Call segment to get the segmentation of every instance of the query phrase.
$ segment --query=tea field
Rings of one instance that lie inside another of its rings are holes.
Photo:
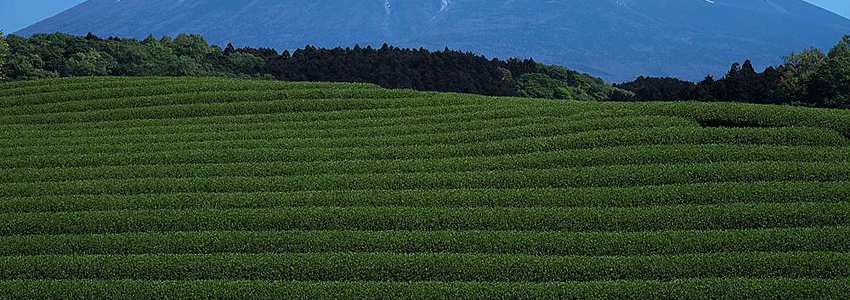
[[[850,111],[746,104],[681,102],[623,103],[559,101],[381,89],[370,84],[294,83],[214,78],[137,78],[95,77],[0,83],[0,298],[5,299],[539,299],[850,299]]]

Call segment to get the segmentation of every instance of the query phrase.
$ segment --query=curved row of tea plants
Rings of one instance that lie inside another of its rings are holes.
[[[381,89],[369,84],[267,82],[216,78],[125,78],[95,77],[0,83],[0,277],[0,295],[16,298],[92,298],[271,299],[294,298],[345,299],[380,298],[411,299],[559,299],[563,298],[630,299],[739,299],[850,298],[850,111],[721,103],[604,103],[505,98]]]

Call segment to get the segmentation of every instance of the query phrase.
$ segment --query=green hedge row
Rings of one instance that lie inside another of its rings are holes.
[[[135,87],[149,87],[163,85],[169,85],[174,83],[155,80],[137,81],[129,81],[102,79],[100,80],[94,80],[86,82],[66,83],[59,83],[48,85],[39,85],[7,88],[3,85],[0,85],[0,89],[3,93],[0,96],[0,107],[12,107],[20,105],[26,105],[32,103],[23,102],[17,103],[7,99],[26,99],[36,95],[44,95],[48,97],[55,98],[56,93],[65,92],[76,92],[84,90],[94,90]],[[182,84],[190,84],[190,81],[186,81]],[[199,81],[194,82],[199,84]]]
[[[78,144],[78,140],[123,141],[130,141],[158,136],[165,137],[178,135],[203,137],[209,135],[215,138],[216,134],[231,135],[235,133],[258,134],[262,131],[273,132],[290,132],[297,135],[309,132],[319,137],[370,135],[380,133],[375,131],[405,132],[422,129],[421,133],[450,131],[457,127],[470,129],[492,127],[525,125],[541,123],[555,123],[564,119],[545,116],[527,116],[524,112],[511,108],[506,108],[483,111],[478,107],[458,107],[458,112],[449,114],[428,115],[426,111],[416,116],[391,117],[387,118],[367,118],[323,120],[289,121],[273,120],[247,123],[242,120],[221,120],[216,124],[205,123],[197,124],[161,125],[130,127],[98,128],[83,127],[76,129],[51,129],[27,126],[7,128],[6,137],[13,138],[16,145],[36,145],[46,139],[60,143],[71,145]]]
[[[755,144],[801,146],[849,146],[850,142],[831,130],[812,128],[774,128],[768,129],[734,128],[650,127],[643,128],[603,130],[544,137],[524,137],[512,139],[440,145],[437,140],[428,140],[426,135],[419,138],[407,137],[395,138],[396,143],[425,143],[405,146],[379,146],[385,139],[372,139],[377,145],[366,147],[359,143],[370,140],[366,138],[330,139],[322,146],[322,139],[266,140],[202,142],[192,143],[196,149],[189,149],[153,152],[123,152],[84,154],[62,154],[9,156],[0,162],[0,169],[131,165],[253,162],[407,159],[431,159],[476,156],[488,156],[621,146],[693,144]],[[163,147],[175,147],[180,144],[163,144]],[[31,147],[33,154],[41,151],[36,147]],[[351,146],[340,148],[325,148],[345,145]],[[497,136],[469,138],[502,138]]]
[[[138,82],[147,82],[154,81],[158,79],[166,80],[166,77],[131,78],[119,77],[69,77],[65,78],[48,78],[36,80],[5,82],[0,82],[0,90],[9,91],[11,95],[15,94],[15,91],[22,90],[21,93],[27,93],[29,89],[37,89],[56,87],[61,87],[67,85],[85,85],[94,86],[124,83],[132,85]],[[177,78],[179,77],[167,77],[173,80],[188,78],[190,77]]]
[[[212,81],[203,81],[188,84],[179,82],[174,84],[150,82],[139,86],[104,88],[93,87],[86,89],[17,95],[0,97],[0,112],[18,115],[39,112],[47,113],[96,110],[164,105],[199,103],[214,103],[218,100],[233,101],[235,95],[242,95],[245,101],[255,101],[256,97],[263,99],[269,99],[267,95],[274,95],[274,99],[366,98],[391,99],[426,96],[433,93],[416,92],[409,90],[391,90],[376,88],[372,85],[357,84],[345,85],[339,84],[311,85],[267,81],[254,81],[255,84],[230,84]],[[167,99],[175,96],[180,102]],[[199,97],[184,97],[187,95],[196,95]]]
[[[26,256],[0,257],[0,279],[83,279],[190,280],[252,279],[267,280],[330,281],[481,281],[538,282],[620,280],[667,280],[697,278],[807,278],[840,279],[850,277],[850,253],[823,252],[757,253],[717,253],[711,254],[592,257],[578,256],[545,256],[478,254],[444,254],[341,253],[299,254],[241,254],[177,255],[166,254],[114,256]]]
[[[508,300],[539,299],[746,299],[759,300],[792,299],[850,299],[850,279],[797,279],[781,278],[759,279],[717,279],[689,279],[669,281],[611,281],[543,283],[471,282],[314,282],[292,281],[217,281],[195,280],[180,281],[88,280],[22,280],[0,281],[0,292],[13,298],[28,299],[251,299],[454,299]]]
[[[220,78],[182,78],[176,77],[171,80],[164,80],[157,78],[146,80],[111,80],[107,79],[96,81],[35,86],[5,89],[0,86],[4,93],[0,97],[0,107],[14,107],[73,101],[88,101],[109,98],[117,99],[122,98],[174,94],[190,92],[259,90],[264,91],[286,91],[320,89],[339,90],[380,90],[379,86],[370,84],[358,83],[298,82],[263,81],[242,81]],[[82,92],[89,92],[88,98]]]
[[[499,230],[584,232],[595,231],[699,230],[839,226],[850,226],[850,202],[834,203],[754,203],[699,206],[693,205],[628,208],[459,208],[353,207],[312,207],[248,209],[141,210],[135,211],[110,211],[0,214],[0,235],[7,236],[22,235],[186,231],[246,230],[251,231],[286,230]]]
[[[376,189],[394,190],[411,189],[465,189],[488,188],[516,189],[529,188],[586,187],[615,187],[716,182],[798,181],[838,181],[850,178],[850,163],[770,162],[722,162],[724,163],[631,165],[553,169],[460,172],[433,172],[370,174],[331,174],[264,177],[213,177],[112,179],[108,179],[50,182],[0,183],[0,197],[16,197],[83,194],[90,195],[106,194],[125,195],[161,193],[226,192],[268,192]]]
[[[616,109],[629,108],[639,111],[644,114],[676,116],[694,119],[698,121],[720,121],[732,123],[751,124],[758,126],[808,126],[832,129],[850,137],[850,110],[810,108],[778,105],[764,105],[740,103],[710,103],[688,102],[649,102],[647,103],[604,103],[597,105],[597,109]]]
[[[380,108],[393,108],[421,106],[441,106],[445,104],[466,104],[461,99],[449,100],[447,96],[442,96],[446,101],[436,101],[436,98],[418,98],[396,99],[389,101],[378,99],[321,99],[279,100],[274,94],[256,93],[258,98],[262,96],[266,98],[255,101],[244,101],[244,95],[235,92],[227,95],[228,99],[222,93],[198,94],[186,94],[161,96],[176,104],[168,105],[149,106],[137,108],[120,108],[104,110],[77,112],[41,113],[35,113],[27,115],[3,115],[0,119],[0,124],[25,124],[109,121],[139,119],[185,118],[211,116],[251,114],[263,114],[293,112],[356,110],[364,110]],[[210,96],[221,100],[215,103],[201,103],[179,104],[185,102],[191,102],[195,99],[208,99]],[[135,98],[133,101],[142,101]]]
[[[215,125],[202,125],[129,128],[109,131],[101,130],[62,132],[46,132],[30,135],[31,130],[10,132],[9,147],[27,147],[51,145],[62,145],[69,147],[91,144],[107,145],[112,144],[157,143],[169,142],[176,143],[186,142],[230,140],[301,139],[372,137],[404,135],[454,133],[475,130],[489,130],[493,128],[508,128],[553,123],[558,120],[550,117],[511,117],[503,118],[499,118],[427,123],[417,123],[425,120],[421,118],[401,118],[379,119],[369,123],[357,120],[341,120],[300,123],[291,122]],[[430,120],[438,121],[435,117]]]
[[[491,105],[461,105],[426,106],[394,108],[382,108],[358,110],[343,110],[323,112],[293,112],[262,114],[245,114],[210,116],[200,116],[191,118],[137,119],[68,123],[30,124],[0,124],[0,128],[9,134],[20,132],[25,138],[27,133],[41,134],[45,136],[61,137],[65,133],[93,130],[114,130],[120,132],[126,130],[141,130],[143,134],[149,128],[199,126],[218,126],[224,124],[245,125],[282,123],[294,128],[317,129],[327,126],[346,125],[352,124],[357,127],[384,126],[395,124],[413,124],[455,122],[471,120],[491,119],[511,117],[526,117],[533,113],[535,109],[522,109],[511,106]],[[400,123],[388,123],[396,120]],[[371,125],[373,121],[378,124]]]
[[[184,164],[49,168],[30,168],[8,169],[0,173],[0,183],[110,179],[216,177],[260,177],[333,174],[372,174],[430,172],[462,172],[538,169],[631,165],[672,164],[726,162],[850,162],[850,147],[773,146],[739,145],[718,145],[664,145],[599,148],[478,157],[465,157],[433,159],[375,160],[263,162],[253,163]]]
[[[534,103],[541,105],[550,106],[557,103],[562,103],[554,106],[580,106],[584,109],[632,109],[648,114],[674,115],[702,120],[721,120],[746,123],[752,123],[768,126],[815,126],[834,129],[846,133],[850,132],[850,122],[842,122],[842,120],[850,118],[850,113],[839,110],[829,110],[795,107],[769,106],[735,103],[665,103],[661,102],[645,103],[585,103],[570,101],[555,102],[551,101],[522,101],[525,99],[487,99],[487,101],[519,101],[523,104]],[[64,84],[96,83],[103,81],[126,81],[129,86],[154,82],[175,83],[190,81],[197,83],[214,81],[233,82],[227,86],[232,89],[249,89],[257,85],[276,84],[262,82],[201,78],[196,82],[192,79],[152,78],[129,79],[123,78],[77,78],[13,83],[7,83],[0,85],[9,95],[17,94],[14,89],[24,87],[50,86]],[[314,83],[304,83],[304,88],[322,88],[322,84]],[[328,84],[335,87],[357,87],[360,85],[344,84]],[[298,85],[302,83],[277,83],[281,85]],[[361,85],[365,87],[370,85]]]
[[[230,84],[247,85],[254,84],[255,81],[222,77],[157,77],[155,76],[145,77],[86,76],[88,77],[77,77],[49,78],[25,81],[4,82],[0,83],[0,89],[7,91],[13,91],[33,89],[37,91],[43,89],[54,91],[60,91],[68,89],[72,90],[81,85],[84,87],[94,88],[103,87],[125,87],[148,84],[148,83],[163,84],[192,84],[206,82],[220,82],[226,84]],[[276,82],[279,84],[294,84],[319,85],[323,84],[332,85],[345,85],[349,83],[301,82]],[[256,84],[261,84],[266,82],[273,83],[276,81],[256,81]]]
[[[29,255],[117,255],[140,254],[202,254],[225,253],[317,253],[340,252],[439,253],[472,253],[593,256],[685,254],[727,252],[810,252],[821,251],[850,252],[850,244],[846,241],[850,233],[850,227],[819,227],[809,228],[691,231],[573,233],[565,232],[493,231],[252,231],[160,232],[112,234],[71,235],[37,235],[0,237],[0,256]]]
[[[421,118],[423,123],[431,118],[438,120],[459,120],[482,119],[525,116],[526,117],[549,116],[568,121],[587,119],[626,117],[646,115],[624,108],[605,110],[596,110],[592,107],[555,105],[556,106],[544,106],[537,103],[528,103],[524,104],[494,99],[494,101],[480,104],[466,104],[462,103],[431,106],[418,106],[348,110],[287,112],[264,114],[200,115],[189,118],[161,118],[145,119],[141,118],[100,121],[95,120],[83,123],[51,123],[45,124],[31,123],[0,123],[0,127],[7,131],[28,131],[32,132],[66,130],[118,129],[159,126],[209,125],[259,123],[295,122],[298,127],[321,128],[321,124],[311,124],[316,121],[345,121],[354,122],[379,121],[394,118]],[[151,108],[138,108],[143,111]],[[68,116],[68,113],[58,115]]]
[[[36,113],[28,115],[8,115],[0,118],[0,123],[11,124],[65,123],[143,119],[160,119],[249,114],[261,114],[295,112],[323,112],[347,110],[363,110],[383,108],[392,108],[434,106],[486,103],[484,99],[470,98],[449,94],[442,94],[426,97],[398,99],[366,99],[338,98],[316,99],[310,98],[282,100],[274,93],[250,92],[231,92],[229,93],[196,93],[161,96],[152,96],[148,98],[162,98],[161,101],[169,101],[176,104],[151,106],[135,108],[120,108],[94,111],[49,113],[49,114]],[[214,103],[191,103],[211,98],[220,99]],[[246,101],[248,93],[253,93],[252,101]],[[146,102],[140,98],[132,98],[133,102]]]
[[[51,113],[98,111],[120,109],[205,103],[251,102],[289,100],[348,99],[352,101],[421,98],[427,99],[432,94],[405,90],[363,89],[349,87],[332,89],[331,88],[258,90],[254,89],[236,90],[214,84],[201,84],[197,85],[154,86],[126,88],[98,89],[29,95],[0,99],[0,115],[23,115]],[[40,104],[20,105],[24,103],[37,103],[47,101],[47,103]],[[2,107],[4,105],[12,107]]]
[[[68,143],[57,139],[13,141],[14,148],[0,149],[0,156],[40,155],[84,153],[114,153],[131,152],[135,153],[197,149],[270,148],[290,149],[295,148],[312,148],[377,147],[444,144],[464,144],[513,139],[567,135],[604,130],[685,127],[689,126],[699,128],[693,121],[663,117],[639,117],[620,119],[595,119],[573,122],[558,122],[540,123],[548,119],[541,119],[531,124],[505,124],[466,129],[460,123],[453,127],[449,123],[443,128],[437,127],[419,130],[415,127],[403,126],[388,130],[384,127],[349,130],[344,131],[355,135],[336,136],[339,132],[325,132],[321,129],[311,130],[264,130],[221,133],[127,136],[72,138]],[[797,142],[801,144],[809,143],[815,145],[841,145],[843,141],[838,137],[820,136]],[[807,130],[784,130],[790,134],[813,134]]]
[[[688,204],[699,205],[739,203],[844,202],[850,197],[850,181],[824,182],[800,182],[778,181],[774,182],[730,182],[627,187],[506,189],[474,189],[452,190],[440,189],[418,190],[356,190],[288,192],[224,193],[184,193],[125,195],[74,195],[0,198],[0,212],[7,213],[171,209],[200,209],[207,208],[222,209],[245,208],[308,207],[375,207],[384,206],[407,207],[633,207]]]

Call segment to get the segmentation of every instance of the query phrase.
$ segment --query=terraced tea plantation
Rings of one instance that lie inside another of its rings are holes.
[[[721,103],[598,103],[502,98],[383,89],[367,84],[293,83],[207,78],[74,78],[0,84],[0,298],[289,299],[293,298],[496,299],[633,298],[850,299],[850,111]]]

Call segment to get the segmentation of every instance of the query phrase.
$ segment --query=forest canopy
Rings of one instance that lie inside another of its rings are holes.
[[[196,34],[183,34],[158,38],[151,36],[141,40],[113,37],[104,39],[89,33],[86,37],[57,33],[47,34],[36,34],[29,38],[13,35],[7,37],[12,52],[2,68],[8,76],[5,80],[25,80],[41,78],[79,76],[217,76],[273,79],[291,81],[367,82],[387,88],[404,88],[428,91],[455,92],[502,96],[543,96],[549,98],[587,100],[602,100],[616,93],[629,96],[628,92],[617,89],[598,78],[558,66],[547,66],[530,59],[488,60],[483,56],[446,49],[442,51],[398,48],[385,44],[380,48],[362,47],[325,49],[308,46],[290,53],[287,49],[281,53],[269,48],[235,48],[229,43],[224,49],[208,43],[204,37]]]
[[[709,75],[697,83],[674,78],[639,77],[632,81],[612,85],[599,78],[561,66],[541,64],[530,58],[490,59],[472,53],[445,49],[441,51],[401,48],[385,44],[378,48],[359,46],[329,49],[310,46],[295,50],[279,52],[274,49],[210,45],[204,37],[196,34],[180,34],[175,37],[165,36],[158,38],[151,35],[142,40],[114,37],[104,39],[90,33],[85,36],[54,33],[33,35],[29,39],[12,34],[0,39],[0,81],[8,81],[77,76],[218,76],[293,81],[348,82],[369,82],[388,88],[403,88],[416,90],[559,99],[610,101],[679,101],[736,102],[799,105],[821,107],[850,108],[850,34],[826,53],[813,47],[783,57],[783,64],[757,72],[749,60],[733,63],[728,72],[718,80]]]
[[[607,100],[622,101],[680,101],[685,100],[739,102],[770,104],[783,104],[838,108],[850,108],[850,35],[846,35],[826,54],[814,47],[797,52],[782,57],[784,64],[767,67],[763,72],[756,72],[750,61],[746,60],[743,64],[733,63],[729,71],[721,78],[715,80],[711,75],[696,83],[673,78],[639,77],[633,81],[614,85],[616,87],[631,91],[635,96],[622,98],[612,97]]]

